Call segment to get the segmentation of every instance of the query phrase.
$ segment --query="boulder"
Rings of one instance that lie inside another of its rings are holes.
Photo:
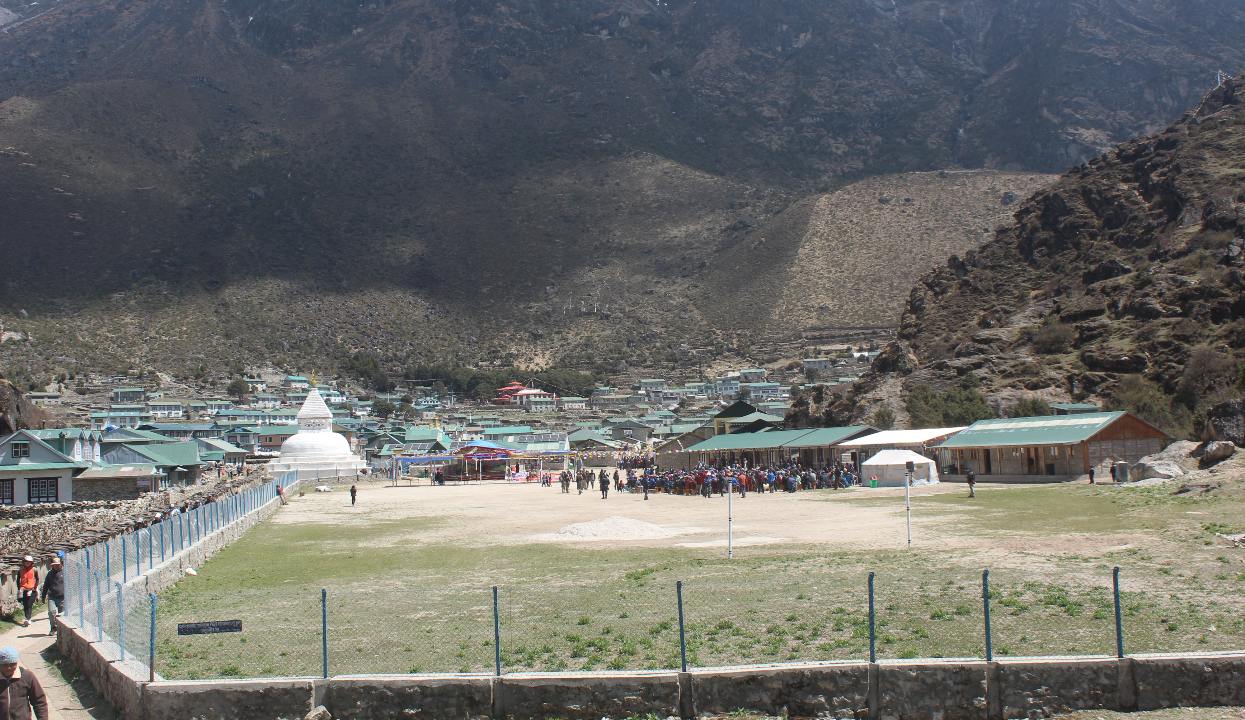
[[[1146,357],[1139,352],[1123,353],[1104,348],[1086,349],[1082,354],[1082,359],[1085,365],[1092,370],[1125,373],[1136,373],[1144,371],[1148,365]]]
[[[997,349],[988,345],[984,345],[973,342],[962,343],[954,349],[953,354],[955,358],[962,358],[976,356],[997,354]]]
[[[1129,482],[1136,482],[1149,479],[1170,479],[1181,476],[1185,473],[1177,464],[1167,461],[1151,461],[1143,460],[1129,467]]]
[[[1207,466],[1212,465],[1227,459],[1236,453],[1236,447],[1232,442],[1220,441],[1211,441],[1205,448],[1202,455],[1201,462],[1202,466]]]
[[[1064,304],[1060,312],[1060,320],[1066,323],[1075,323],[1092,318],[1104,315],[1107,309],[1107,303],[1103,297],[1095,295],[1087,295]]]
[[[1083,283],[1087,285],[1125,275],[1132,273],[1133,269],[1129,266],[1123,264],[1116,260],[1112,259],[1098,265],[1090,270],[1083,273],[1082,278]]]
[[[1203,439],[1207,441],[1226,441],[1245,447],[1245,399],[1235,399],[1212,406],[1207,412],[1207,419]]]
[[[315,708],[305,715],[304,720],[332,720],[332,714],[325,708],[327,707],[321,705]]]

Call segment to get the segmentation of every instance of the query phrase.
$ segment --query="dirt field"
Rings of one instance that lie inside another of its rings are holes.
[[[396,488],[362,484],[357,506],[344,489],[303,495],[161,597],[160,672],[169,677],[300,675],[321,672],[321,588],[327,589],[330,673],[486,671],[494,664],[492,586],[497,584],[503,666],[513,670],[673,668],[679,664],[677,581],[682,580],[690,664],[698,666],[868,657],[867,577],[875,571],[878,657],[980,657],[984,652],[981,571],[990,568],[994,649],[1000,655],[1094,654],[1115,651],[1111,567],[1120,565],[1126,652],[1245,647],[1245,628],[1238,611],[1245,586],[1244,552],[1219,535],[1240,531],[1241,485],[1234,480],[1208,493],[1172,494],[1177,485],[1130,489],[1087,485],[979,486],[975,500],[955,484],[913,489],[911,550],[907,547],[903,488],[761,494],[733,498],[734,558],[726,558],[727,499],[661,495],[578,493],[526,484]],[[241,618],[247,633],[225,637],[175,637],[174,622]]]

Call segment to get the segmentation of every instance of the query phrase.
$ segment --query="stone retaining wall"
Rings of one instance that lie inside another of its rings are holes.
[[[324,706],[335,720],[387,720],[398,717],[420,720],[549,720],[592,720],[650,714],[688,718],[739,711],[791,717],[891,720],[1017,720],[1087,709],[1126,711],[1178,707],[1245,706],[1245,653],[1141,656],[1121,659],[1102,657],[1011,659],[994,662],[942,660],[831,663],[694,670],[688,673],[658,672],[506,675],[406,675],[167,682],[147,682],[145,666],[117,661],[115,644],[93,642],[73,626],[62,626],[58,645],[131,720],[155,720],[174,717],[222,720],[299,720],[316,706]]]

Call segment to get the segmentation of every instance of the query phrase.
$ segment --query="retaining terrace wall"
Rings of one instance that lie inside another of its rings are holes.
[[[1245,706],[1245,653],[1137,656],[1122,659],[1099,657],[1012,659],[998,661],[936,660],[831,663],[700,669],[687,673],[659,672],[505,675],[409,675],[166,682],[148,682],[144,665],[117,662],[115,644],[93,642],[73,625],[62,627],[58,644],[131,720],[159,720],[165,718],[211,718],[215,720],[298,720],[320,704],[337,720],[387,720],[398,717],[414,720],[546,720],[550,718],[581,720],[647,714],[688,718],[741,710],[792,717],[892,720],[1016,720],[1086,709],[1125,711],[1179,707]]]

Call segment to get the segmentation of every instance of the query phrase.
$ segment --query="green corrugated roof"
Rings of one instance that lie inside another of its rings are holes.
[[[758,433],[736,433],[716,436],[689,448],[688,451],[693,452],[717,450],[746,450],[775,449],[781,447],[785,444],[811,432],[807,429],[796,430],[774,431]]]
[[[90,466],[86,463],[82,462],[65,462],[61,463],[30,463],[0,464],[0,471],[34,472],[35,471],[54,470],[70,468],[86,468]]]
[[[827,446],[873,432],[874,428],[867,426],[850,426],[848,427],[822,428],[813,430],[791,442],[785,443],[783,447],[806,447]]]
[[[1053,416],[1046,416],[989,420],[979,421],[941,444],[942,448],[1006,447],[1045,445],[1063,445],[1084,442],[1126,414],[1122,411]]]
[[[201,464],[198,452],[198,444],[194,441],[183,441],[152,445],[125,445],[131,450],[138,454],[153,460],[158,465],[188,466]]]

